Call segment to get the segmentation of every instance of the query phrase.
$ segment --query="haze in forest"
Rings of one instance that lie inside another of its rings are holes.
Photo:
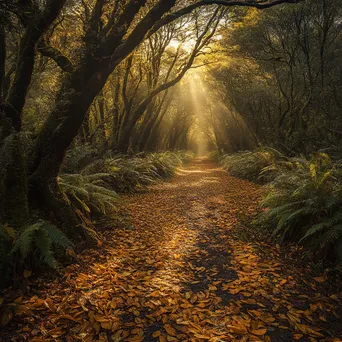
[[[341,341],[342,202],[342,0],[0,0],[0,289],[0,340],[9,341],[266,341]]]

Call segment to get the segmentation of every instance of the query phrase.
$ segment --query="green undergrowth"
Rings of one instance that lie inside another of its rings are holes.
[[[296,243],[305,247],[306,254],[315,262],[320,262],[326,266],[342,269],[342,163],[338,161],[333,162],[327,154],[321,153],[313,154],[310,158],[300,157],[289,158],[274,149],[262,149],[254,151],[245,151],[230,155],[224,155],[219,158],[222,167],[232,175],[240,178],[264,184],[266,194],[260,204],[261,210],[259,215],[253,222],[254,228],[264,231],[267,235],[271,234],[273,238],[283,244]]]
[[[103,154],[89,146],[70,149],[67,154],[58,179],[58,185],[66,201],[76,214],[80,221],[83,228],[83,233],[93,239],[101,239],[101,234],[97,230],[95,222],[99,220],[104,220],[105,215],[110,215],[111,223],[116,216],[119,224],[125,221],[120,218],[121,213],[119,209],[120,193],[133,193],[148,186],[172,177],[177,168],[190,161],[193,157],[193,153],[185,151],[154,153],[128,156],[109,153]],[[31,276],[32,272],[39,270],[45,267],[56,268],[60,266],[60,261],[75,256],[74,243],[66,230],[60,229],[43,214],[35,212],[36,213],[27,213],[24,220],[15,223],[7,222],[0,223],[0,287],[6,286],[15,279]],[[4,163],[0,171],[4,173],[9,173]],[[13,154],[17,143],[16,140],[13,144]],[[25,204],[28,198],[23,198]]]

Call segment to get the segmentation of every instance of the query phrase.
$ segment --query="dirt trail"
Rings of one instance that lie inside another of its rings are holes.
[[[259,186],[230,176],[206,159],[197,159],[190,165],[179,170],[172,181],[153,186],[148,191],[124,197],[124,203],[132,218],[131,227],[107,233],[110,239],[100,250],[85,251],[79,263],[69,266],[64,278],[42,286],[37,296],[18,300],[17,304],[23,312],[8,328],[6,340],[22,341],[205,341],[339,341],[341,319],[337,317],[338,299],[336,295],[324,295],[319,292],[324,280],[319,278],[308,283],[304,275],[307,270],[289,268],[283,265],[277,248],[258,242],[245,242],[241,217],[254,215],[261,190]]]

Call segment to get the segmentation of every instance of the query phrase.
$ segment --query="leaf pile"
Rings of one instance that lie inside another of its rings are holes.
[[[273,341],[339,341],[342,334],[341,307],[341,296],[326,289],[326,276],[313,278],[309,269],[291,267],[282,261],[279,248],[258,241],[246,242],[239,237],[243,226],[240,221],[241,214],[256,215],[256,204],[261,194],[261,188],[256,185],[230,176],[207,161],[199,159],[186,168],[179,171],[172,182],[155,185],[148,192],[125,196],[124,203],[132,218],[132,227],[107,232],[108,241],[99,249],[86,252],[58,278],[50,282],[37,281],[28,285],[35,295],[24,295],[12,300],[9,293],[0,299],[1,337],[4,341],[103,341]]]

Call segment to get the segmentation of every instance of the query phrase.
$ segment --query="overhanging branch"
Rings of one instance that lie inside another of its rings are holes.
[[[50,58],[55,61],[56,64],[65,72],[71,73],[74,69],[74,67],[70,60],[57,49],[47,44],[47,42],[43,39],[41,39],[38,44],[38,50],[42,55]]]
[[[181,17],[190,13],[196,9],[208,5],[220,5],[228,7],[238,6],[247,7],[251,7],[259,9],[264,9],[286,3],[291,4],[295,4],[306,0],[279,0],[267,1],[269,0],[261,1],[242,1],[220,0],[200,0],[200,1],[185,7],[179,10],[169,14],[160,19],[152,28],[149,33],[149,36],[156,32],[160,28],[168,24]]]

